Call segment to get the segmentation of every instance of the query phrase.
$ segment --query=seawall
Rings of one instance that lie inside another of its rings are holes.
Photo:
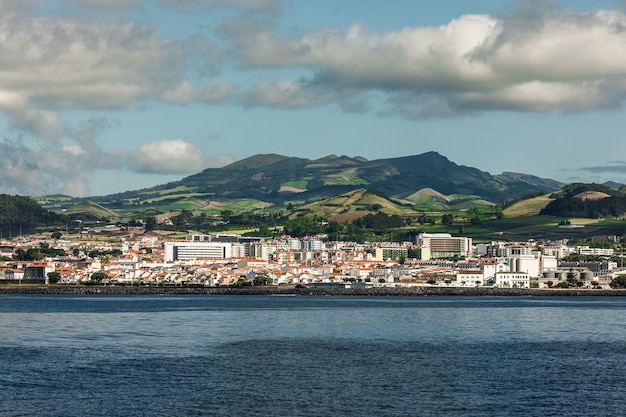
[[[626,290],[614,289],[515,289],[484,287],[470,288],[448,287],[390,287],[356,288],[313,287],[299,286],[266,286],[244,287],[139,287],[117,286],[8,286],[0,288],[0,294],[27,294],[104,295],[286,295],[309,296],[626,296]]]

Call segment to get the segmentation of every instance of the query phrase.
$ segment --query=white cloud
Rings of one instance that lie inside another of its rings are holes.
[[[151,173],[188,173],[200,171],[207,167],[207,162],[201,150],[192,144],[179,139],[173,140],[164,140],[152,142],[143,145],[135,152],[130,157],[128,164],[131,169],[138,172]]]
[[[161,39],[151,28],[134,23],[102,24],[85,24],[77,20],[65,20],[50,18],[29,19],[15,18],[0,19],[0,63],[3,69],[0,78],[3,93],[17,96],[30,105],[51,109],[72,108],[118,108],[130,105],[139,100],[157,96],[163,88],[179,82],[184,69],[182,52],[177,43]]]
[[[185,174],[194,173],[210,167],[219,168],[235,161],[230,155],[217,155],[207,159],[200,149],[189,143],[180,139],[155,141],[143,145],[137,149],[127,149],[103,150],[91,139],[86,139],[80,144],[71,144],[60,147],[53,144],[36,149],[27,146],[24,142],[5,139],[0,142],[0,152],[5,159],[0,177],[0,188],[1,192],[35,195],[62,193],[74,196],[87,196],[91,194],[90,185],[92,176],[103,170],[125,170],[138,173],[161,174]],[[85,126],[82,135],[88,137],[87,131],[99,131],[103,122],[96,120]]]
[[[233,47],[240,52],[240,65],[246,69],[298,67],[311,72],[304,81],[286,80],[281,84],[262,82],[248,92],[245,102],[277,107],[287,107],[326,104],[330,99],[340,101],[343,95],[376,91],[388,93],[389,106],[383,113],[410,115],[416,118],[494,110],[509,110],[535,112],[562,111],[580,111],[619,106],[626,96],[626,16],[618,11],[599,11],[584,13],[566,10],[542,9],[528,14],[519,9],[517,14],[504,19],[483,15],[466,15],[438,27],[415,27],[384,33],[371,32],[356,24],[342,32],[333,29],[317,31],[294,39],[280,38],[265,28],[253,33],[224,32],[232,37]],[[333,91],[335,98],[315,96],[310,89],[313,85],[316,91]],[[403,102],[410,103],[409,107],[401,107]]]

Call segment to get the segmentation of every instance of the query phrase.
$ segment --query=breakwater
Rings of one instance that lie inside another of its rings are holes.
[[[0,287],[0,294],[30,294],[103,295],[263,295],[330,296],[626,296],[626,290],[614,289],[536,289],[477,287],[470,288],[425,286],[413,287],[382,287],[360,288],[318,287],[300,286],[265,286],[243,287],[156,287],[110,286],[12,286]]]

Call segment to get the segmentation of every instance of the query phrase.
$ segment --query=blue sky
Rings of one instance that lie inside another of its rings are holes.
[[[102,195],[158,185],[260,153],[271,153],[315,159],[331,154],[379,159],[437,151],[452,161],[496,174],[510,170],[568,182],[626,182],[626,109],[626,1],[512,1],[316,0],[0,0],[0,151],[4,155],[0,179],[0,192],[24,195],[63,193],[75,196]]]

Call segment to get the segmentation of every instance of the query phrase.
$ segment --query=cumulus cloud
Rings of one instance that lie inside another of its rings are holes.
[[[207,162],[199,148],[189,143],[179,139],[173,140],[164,140],[152,142],[143,145],[135,152],[130,156],[129,164],[135,171],[147,173],[188,173],[205,169],[207,166]]]
[[[240,65],[245,69],[298,67],[311,72],[298,80],[285,80],[281,83],[263,82],[250,90],[245,103],[257,103],[275,107],[290,107],[294,105],[317,105],[340,99],[346,93],[379,91],[388,95],[388,107],[380,113],[422,118],[495,110],[508,110],[530,112],[579,111],[620,106],[626,94],[626,17],[622,12],[602,10],[585,13],[551,7],[549,2],[544,7],[533,9],[521,6],[513,15],[500,19],[486,15],[465,15],[439,27],[408,27],[401,30],[382,33],[370,31],[359,25],[354,25],[343,31],[332,29],[317,31],[292,39],[262,28],[251,34],[249,28],[239,33],[234,30],[223,31],[240,53]],[[314,86],[334,92],[335,98],[315,96],[308,87]]]
[[[127,22],[87,23],[80,20],[52,18],[28,18],[12,15],[0,19],[0,88],[0,110],[9,116],[13,127],[28,131],[38,136],[49,131],[48,136],[59,137],[65,128],[54,113],[66,109],[121,109],[151,100],[165,100],[174,103],[187,103],[191,101],[214,103],[225,100],[234,88],[231,83],[223,82],[192,86],[185,76],[187,69],[188,46],[197,45],[198,41],[188,45],[184,42],[162,38],[155,29],[145,25]]]
[[[188,173],[233,161],[229,156],[206,158],[197,147],[181,139],[155,141],[132,149],[105,150],[97,143],[101,133],[116,126],[111,120],[91,119],[80,126],[70,126],[64,116],[67,110],[119,110],[161,103],[176,105],[235,103],[245,107],[262,106],[281,109],[296,109],[333,104],[347,111],[372,111],[384,116],[417,119],[441,118],[503,110],[522,112],[577,112],[621,107],[626,97],[626,14],[618,9],[581,12],[556,8],[553,1],[522,1],[509,16],[463,15],[441,26],[420,26],[377,32],[357,23],[345,29],[330,28],[307,33],[281,32],[276,18],[287,0],[60,0],[67,17],[46,17],[44,0],[0,0],[0,110],[17,137],[26,133],[37,139],[37,150],[18,140],[4,140],[0,146],[6,161],[0,180],[0,188],[85,195],[89,189],[89,178],[96,170],[119,169],[149,173]],[[229,20],[186,39],[169,38],[157,27],[112,17],[116,9],[146,9],[155,6],[183,12],[228,11]],[[71,15],[72,5],[110,9],[111,14],[90,19],[88,13]],[[612,170],[620,173],[624,166],[616,164],[605,167],[590,167],[589,171]],[[227,72],[234,63],[236,72]]]
[[[10,140],[6,138],[0,142],[0,153],[6,158],[0,178],[0,190],[4,192],[37,195],[60,193],[76,196],[87,196],[91,193],[90,180],[97,171],[122,170],[143,174],[188,174],[197,172],[210,167],[222,167],[235,161],[230,155],[218,155],[207,158],[199,148],[183,140],[164,140],[147,143],[136,149],[124,148],[104,151],[89,135],[102,129],[106,122],[99,120],[94,120],[74,135],[83,137],[83,142],[59,146],[49,145],[36,149],[28,146],[21,140]]]
[[[183,71],[183,57],[180,46],[174,42],[161,39],[154,30],[146,26],[132,23],[104,24],[85,24],[77,20],[64,20],[52,18],[26,19],[14,17],[0,20],[0,63],[4,71],[0,74],[0,83],[3,95],[14,95],[13,103],[50,109],[73,108],[118,108],[128,106],[139,100],[157,96],[163,88],[179,82]]]

